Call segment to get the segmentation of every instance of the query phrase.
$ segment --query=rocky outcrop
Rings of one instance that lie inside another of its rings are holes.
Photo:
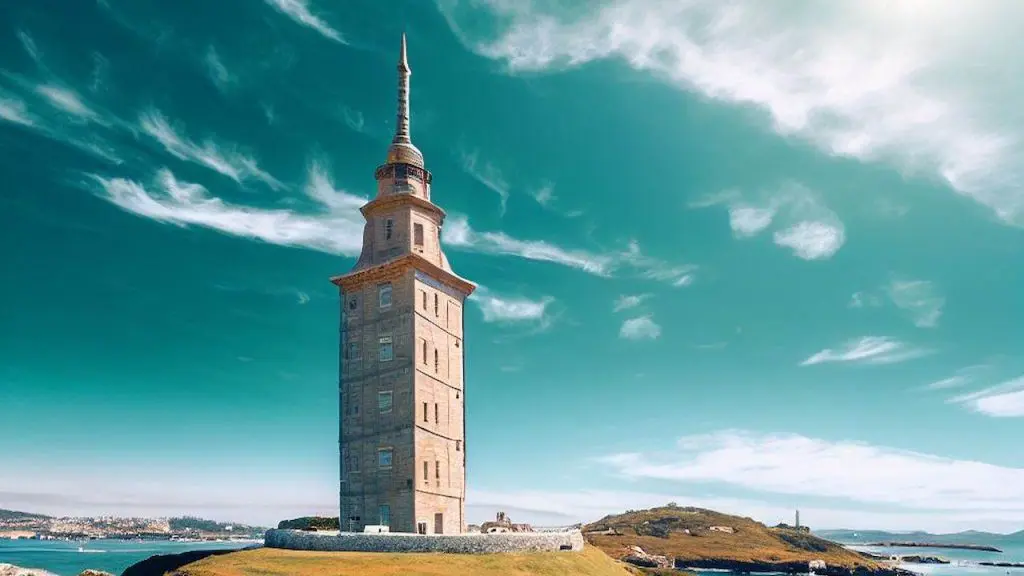
[[[58,576],[46,570],[25,568],[5,563],[0,563],[0,576]]]
[[[99,570],[91,569],[87,569],[83,571],[77,576],[116,576],[108,572]]]
[[[809,572],[809,562],[749,562],[730,560],[702,559],[696,560],[686,560],[676,559],[674,568],[681,570],[727,570],[740,574],[760,572],[773,572],[793,574],[805,574]],[[863,566],[852,568],[821,563],[816,565],[814,572],[817,576],[917,576],[914,572],[898,568],[891,568],[885,567],[874,569]]]
[[[910,555],[899,556],[899,560],[904,563],[923,564],[950,564],[950,561],[944,558],[936,556]]]
[[[1024,563],[1014,562],[993,562],[983,561],[978,563],[979,565],[984,566],[994,567],[1015,568],[1024,568]]]
[[[653,555],[646,553],[640,546],[630,545],[628,548],[630,553],[623,557],[622,561],[639,567],[650,568],[674,568],[674,560],[662,555]]]

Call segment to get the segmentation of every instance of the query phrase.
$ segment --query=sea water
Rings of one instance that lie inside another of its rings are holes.
[[[78,541],[40,540],[0,540],[0,563],[8,563],[27,568],[42,569],[61,576],[76,576],[82,571],[88,568],[98,569],[117,575],[133,564],[154,555],[173,554],[192,550],[235,549],[253,545],[255,542],[185,542],[102,540]]]
[[[852,549],[870,552],[875,554],[905,556],[911,555],[936,556],[949,560],[951,564],[900,564],[902,568],[928,576],[1004,576],[1008,573],[1012,576],[1024,576],[1024,568],[1008,568],[981,566],[978,562],[1003,562],[1024,563],[1024,544],[996,544],[1003,552],[988,552],[973,550],[942,548],[912,547],[871,547],[860,545],[848,545]]]

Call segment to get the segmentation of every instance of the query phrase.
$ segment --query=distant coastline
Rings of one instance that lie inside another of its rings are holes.
[[[948,549],[957,549],[981,551],[1003,553],[1001,549],[991,546],[986,545],[964,544],[941,543],[929,542],[874,542],[876,543],[862,544],[860,546],[881,547],[906,547],[925,548]]]

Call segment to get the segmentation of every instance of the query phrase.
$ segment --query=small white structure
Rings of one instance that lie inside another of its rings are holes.
[[[734,528],[727,526],[711,526],[708,530],[713,531],[727,533],[732,534],[735,532]]]
[[[363,532],[366,533],[390,533],[390,528],[386,525],[365,525]]]
[[[809,571],[820,570],[826,570],[827,566],[825,561],[820,559],[818,559],[809,561]]]

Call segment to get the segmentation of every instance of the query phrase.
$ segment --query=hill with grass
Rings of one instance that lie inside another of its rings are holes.
[[[163,576],[165,572],[170,576],[240,576],[252,574],[263,576],[558,576],[631,576],[642,574],[639,570],[612,559],[596,548],[588,546],[581,552],[558,552],[491,554],[379,553],[347,552],[320,552],[262,548],[214,555],[174,568],[169,567],[166,562],[151,572],[139,570],[125,572],[125,576]]]
[[[583,530],[586,541],[616,559],[634,560],[638,555],[635,546],[642,550],[644,555],[666,557],[675,568],[724,569],[740,572],[807,572],[810,561],[824,562],[825,567],[813,570],[818,574],[842,575],[855,574],[905,574],[905,572],[879,563],[841,545],[795,529],[779,527],[771,528],[749,518],[738,517],[700,508],[669,506],[608,516],[585,526]]]

